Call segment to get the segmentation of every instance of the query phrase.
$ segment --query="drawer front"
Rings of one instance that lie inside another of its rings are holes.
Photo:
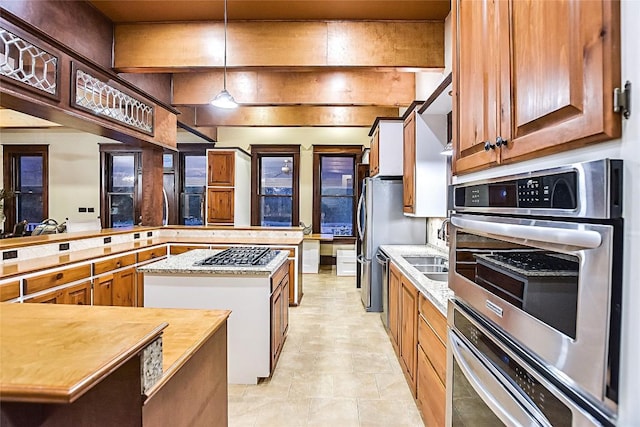
[[[96,275],[100,274],[126,266],[135,264],[136,260],[136,254],[132,253],[130,254],[124,255],[101,261],[94,263],[94,274]]]
[[[64,270],[44,274],[30,278],[24,279],[24,291],[25,295],[68,283],[78,280],[89,278],[91,274],[91,266],[88,264],[82,266],[69,268]]]
[[[153,259],[163,257],[167,255],[167,246],[160,246],[149,249],[138,252],[137,257],[139,263]]]
[[[425,353],[422,348],[418,345],[418,370],[417,395],[418,405],[426,425],[436,427],[445,426],[446,394],[446,390],[444,384],[438,378]]]
[[[17,280],[0,285],[0,303],[11,299],[18,298],[20,294],[20,281]]]
[[[446,343],[447,331],[447,326],[446,317],[429,301],[421,293],[420,298],[420,304],[419,311],[425,318],[443,343]]]
[[[209,249],[210,245],[171,245],[170,248],[170,254],[173,255],[181,254],[195,249]]]
[[[441,381],[445,384],[446,366],[446,348],[426,321],[422,315],[419,316],[418,331],[418,342],[425,352],[427,357]]]

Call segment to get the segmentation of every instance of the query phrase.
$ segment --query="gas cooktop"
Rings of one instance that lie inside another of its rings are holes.
[[[263,247],[234,247],[225,250],[203,260],[196,262],[195,265],[204,266],[261,266],[267,264],[277,256],[279,251]]]

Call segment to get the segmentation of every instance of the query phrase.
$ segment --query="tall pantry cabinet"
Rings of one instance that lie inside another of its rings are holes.
[[[620,87],[620,6],[618,1],[528,1],[506,0],[453,0],[454,57],[454,173],[463,173],[487,168],[492,165],[528,159],[619,137],[621,133],[621,118],[613,109],[614,87]]]
[[[240,149],[208,149],[207,154],[207,164],[206,223],[214,225],[227,225],[246,226],[250,225],[251,210],[250,189],[251,160],[249,155]]]

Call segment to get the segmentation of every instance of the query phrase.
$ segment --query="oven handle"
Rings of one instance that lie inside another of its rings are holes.
[[[455,226],[466,230],[512,238],[516,237],[523,240],[532,240],[554,244],[569,245],[587,249],[598,248],[603,240],[599,232],[588,230],[575,230],[542,226],[530,226],[515,224],[511,224],[496,222],[487,222],[453,216],[450,222]]]
[[[541,426],[540,422],[522,407],[522,403],[517,400],[513,395],[508,392],[500,382],[464,344],[451,329],[449,331],[449,340],[454,358],[466,378],[481,398],[504,423],[508,425],[535,426]]]

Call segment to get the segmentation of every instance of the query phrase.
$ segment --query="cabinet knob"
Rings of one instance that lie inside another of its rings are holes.
[[[507,146],[507,140],[502,138],[503,137],[499,136],[496,139],[495,147]]]
[[[58,273],[55,277],[56,277],[56,280],[61,280],[64,276],[62,272]]]
[[[489,151],[490,149],[494,149],[495,151],[496,145],[491,143],[490,141],[486,141],[484,145],[484,149],[485,151]]]

